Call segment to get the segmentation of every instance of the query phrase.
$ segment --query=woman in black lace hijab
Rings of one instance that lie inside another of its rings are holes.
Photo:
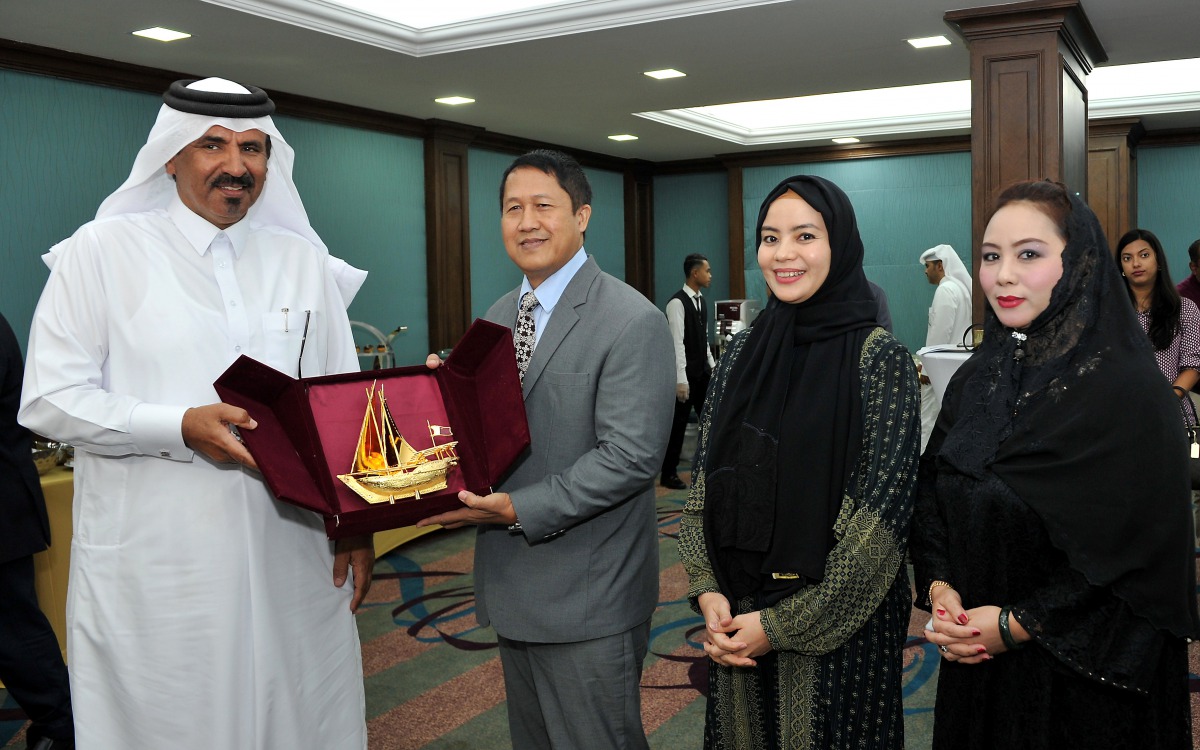
[[[1198,634],[1186,441],[1168,390],[1163,389],[1147,338],[1134,318],[1099,224],[1088,206],[1054,182],[1014,184],[1001,195],[983,238],[979,279],[987,300],[984,343],[949,383],[939,421],[921,462],[918,502],[911,543],[920,606],[933,610],[928,638],[942,658],[935,715],[934,747],[1029,748],[1099,747],[1192,748],[1185,640]]]

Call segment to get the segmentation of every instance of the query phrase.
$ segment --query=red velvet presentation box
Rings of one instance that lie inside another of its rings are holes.
[[[244,355],[234,362],[213,385],[224,402],[245,408],[258,423],[257,429],[242,431],[241,436],[272,491],[280,500],[323,514],[328,536],[335,539],[410,525],[423,518],[463,506],[456,495],[462,489],[486,495],[530,443],[511,329],[477,319],[439,369],[431,370],[424,365],[296,379]],[[367,406],[367,390],[383,386],[390,413],[400,433],[419,450],[431,441],[429,424],[451,427],[459,462],[447,471],[445,490],[373,505],[360,497],[337,477],[352,471]]]

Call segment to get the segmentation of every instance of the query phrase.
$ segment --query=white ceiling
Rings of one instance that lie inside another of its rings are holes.
[[[217,75],[279,91],[424,119],[438,118],[571,148],[656,161],[698,158],[752,149],[638,117],[632,113],[837,92],[968,79],[968,51],[941,19],[947,10],[995,4],[962,0],[672,0],[575,0],[565,12],[537,9],[486,22],[478,21],[418,31],[391,22],[374,24],[319,0],[0,0],[0,38],[199,76]],[[1200,57],[1200,3],[1196,0],[1083,0],[1084,8],[1113,65]],[[192,39],[166,44],[130,36],[133,30],[157,25],[192,33]],[[1146,121],[1149,128],[1200,127],[1200,114],[1154,116]],[[954,45],[914,51],[904,39],[947,34]],[[688,77],[657,82],[641,73],[668,66],[684,71]],[[435,96],[470,96],[478,102],[458,108],[434,103]],[[640,139],[620,144],[606,139],[614,133],[635,133]]]

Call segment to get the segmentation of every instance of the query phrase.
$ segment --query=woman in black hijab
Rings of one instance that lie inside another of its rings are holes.
[[[877,323],[877,306],[862,269],[863,249],[850,200],[837,186],[821,178],[801,175],[784,180],[764,199],[757,222],[758,261],[773,298],[754,326],[734,339],[715,373],[702,420],[692,488],[681,525],[680,554],[690,579],[689,598],[704,618],[710,680],[705,742],[709,748],[902,748],[901,657],[912,602],[904,561],[920,440],[919,389],[911,354]]]
[[[1055,182],[1017,183],[1002,193],[984,234],[979,279],[987,300],[984,342],[949,383],[938,423],[923,458],[912,548],[920,604],[934,611],[927,637],[942,656],[935,713],[934,748],[1192,748],[1185,638],[1198,634],[1187,450],[1176,407],[1157,370],[1149,342],[1135,319],[1096,217],[1085,204]]]

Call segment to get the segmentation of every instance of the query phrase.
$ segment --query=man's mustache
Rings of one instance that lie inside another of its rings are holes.
[[[210,183],[210,187],[216,188],[229,187],[233,187],[252,188],[255,184],[255,180],[252,174],[248,173],[239,176],[235,176],[225,173],[216,178]]]

